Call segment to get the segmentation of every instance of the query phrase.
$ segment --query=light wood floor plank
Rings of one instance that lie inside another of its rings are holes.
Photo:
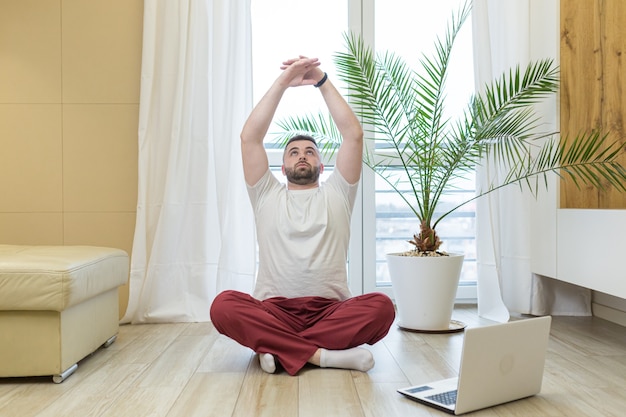
[[[399,382],[406,385],[408,379],[396,361],[394,357],[385,343],[378,343],[372,346],[365,345],[365,348],[371,351],[375,359],[375,366],[368,373],[357,372],[353,372],[353,376],[355,383],[363,382],[364,383],[388,383]]]
[[[126,325],[120,326],[118,337],[115,343],[107,349],[116,348],[118,341],[128,346],[121,349],[116,356],[117,361],[121,363],[144,363],[149,364],[156,360],[168,347],[190,324],[185,323],[177,324],[152,324]],[[129,333],[132,341],[126,340]]]
[[[181,395],[183,388],[178,386],[143,386],[141,387],[136,385],[117,398],[107,413],[97,415],[100,416],[122,416],[145,417],[166,417]],[[86,417],[89,414],[82,414]]]
[[[239,372],[244,375],[250,363],[253,353],[249,348],[240,345],[231,339],[219,334],[216,339],[211,348],[207,353],[198,367],[197,372]]]
[[[138,383],[139,387],[184,387],[197,369],[202,359],[210,348],[216,337],[213,335],[205,336],[178,336],[159,357],[152,362],[143,374]]]
[[[198,373],[193,376],[172,408],[167,415],[167,417],[214,417],[231,416],[236,406],[239,392],[240,392],[245,374],[241,372],[233,373]]]
[[[400,330],[394,325],[387,336],[375,346],[364,346],[374,354],[376,366],[367,373],[306,367],[295,378],[280,370],[274,375],[263,373],[252,351],[217,333],[210,323],[180,323],[176,324],[122,325],[117,341],[109,348],[99,350],[80,362],[76,373],[61,384],[53,384],[50,378],[0,378],[0,417],[48,417],[53,416],[102,417],[200,417],[265,417],[338,417],[345,416],[372,417],[441,416],[445,414],[407,399],[396,392],[398,388],[456,375],[460,361],[463,334],[423,334]],[[550,417],[623,416],[626,408],[626,328],[591,317],[554,317],[541,394],[534,397],[471,413],[472,417],[546,416]],[[492,323],[477,316],[475,306],[457,306],[452,318],[465,322],[469,327]]]
[[[74,389],[74,384],[65,386],[52,384],[50,378],[9,378],[0,381],[0,416],[7,417],[32,417],[37,416],[40,412],[51,404],[66,392]]]
[[[394,351],[393,348],[391,351],[397,362],[404,372],[411,385],[453,377],[457,374],[457,369],[451,367],[445,357],[446,352],[438,351],[428,344],[423,344],[417,349],[407,350],[403,349]]]
[[[356,388],[362,405],[364,416],[369,417],[392,416],[412,416],[416,417],[433,415],[428,407],[416,407],[416,403],[405,398],[396,392],[399,388],[405,387],[410,384],[407,382],[397,383],[384,383],[368,382],[362,380],[356,383]]]
[[[247,417],[251,416],[260,417],[287,417],[298,416],[298,390],[299,378],[292,377],[285,373],[269,374],[263,372],[258,364],[257,356],[254,356],[246,374],[241,390],[238,394],[236,406],[232,417]]]
[[[114,401],[132,387],[137,379],[145,369],[147,365],[143,364],[115,364],[109,363],[103,365],[99,370],[90,374],[85,378],[73,389],[63,394],[50,405],[37,414],[38,417],[79,416],[91,415],[95,416],[106,415]],[[75,400],[80,397],[80,401]]]
[[[351,371],[336,369],[321,369],[306,369],[299,377],[299,417],[317,417],[322,416],[345,417],[364,417],[359,397],[354,384]]]

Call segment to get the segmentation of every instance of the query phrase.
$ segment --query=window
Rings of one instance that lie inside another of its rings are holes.
[[[464,0],[441,0],[437,2],[418,0],[318,0],[312,8],[311,3],[300,0],[252,0],[253,83],[255,104],[278,75],[280,63],[286,58],[302,54],[319,57],[325,70],[339,88],[334,69],[333,54],[344,47],[343,35],[348,29],[361,31],[366,39],[374,39],[377,51],[392,50],[400,54],[413,66],[417,66],[422,52],[429,53],[436,35],[442,35],[450,16]],[[360,200],[356,205],[353,217],[352,244],[348,266],[350,285],[353,292],[382,291],[392,295],[385,259],[385,253],[409,249],[407,241],[417,230],[417,223],[407,207],[366,168],[360,190]],[[465,253],[465,263],[461,286],[475,286],[476,276],[474,229],[474,206],[469,204],[448,219],[438,229],[447,251]],[[473,88],[471,21],[467,21],[459,39],[449,80],[448,111],[451,115],[463,108]],[[318,92],[312,88],[299,91],[288,90],[277,110],[276,120],[292,115],[317,112],[326,108]],[[266,141],[271,165],[276,176],[281,180],[282,150],[272,149],[272,135]],[[474,178],[469,178],[446,197],[448,205],[474,191]],[[332,161],[325,161],[327,175],[332,169]],[[462,298],[475,298],[475,292],[468,295],[460,291]],[[270,126],[270,134],[277,131],[276,126]]]
[[[387,184],[376,178],[376,280],[377,286],[386,286],[391,285],[386,264],[385,253],[402,252],[414,247],[406,242],[419,230],[419,222],[405,204]],[[461,277],[461,285],[473,284],[476,280],[475,209],[474,203],[469,203],[447,217],[437,227],[437,231],[443,243],[442,250],[453,253],[461,253],[465,255],[464,264]],[[475,195],[474,178],[473,176],[456,185],[457,188],[445,195],[440,202],[440,208],[442,213]]]
[[[281,62],[286,59],[301,54],[319,58],[325,71],[335,80],[332,56],[343,41],[343,34],[348,28],[348,0],[318,0],[314,3],[302,0],[251,0],[252,22],[253,95],[255,104],[259,100],[279,74]],[[311,88],[298,91],[287,90],[276,113],[276,120],[295,114],[315,113],[326,108],[319,92]],[[278,131],[274,125],[269,128],[269,134]],[[271,135],[267,141],[270,145],[272,140]]]

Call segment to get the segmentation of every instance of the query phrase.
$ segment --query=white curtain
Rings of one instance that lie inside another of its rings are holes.
[[[139,176],[136,226],[131,261],[129,305],[122,323],[209,321],[209,306],[217,293],[224,289],[252,290],[255,266],[254,226],[241,168],[239,132],[252,106],[250,16],[250,0],[145,0],[139,126]]]
[[[556,209],[556,202],[538,203],[529,192],[520,192],[519,187],[513,186],[493,193],[477,201],[478,310],[482,317],[504,322],[508,320],[510,311],[526,314],[569,314],[590,315],[590,291],[559,282],[533,273],[534,259],[533,245],[543,245],[539,240],[551,237],[549,230],[537,232],[536,217],[553,217]],[[473,15],[476,84],[479,88],[508,69],[518,65],[523,66],[532,60],[550,57],[558,60],[559,21],[558,16],[559,0],[474,0]],[[538,107],[545,121],[541,131],[557,131],[557,104],[556,99]],[[501,175],[494,167],[486,166],[478,170],[478,188],[486,189],[491,181]],[[550,248],[548,243],[548,253],[540,254],[538,258],[556,256],[555,247]],[[556,192],[553,188],[550,195],[541,198],[550,198]],[[551,188],[559,186],[555,178]],[[555,268],[548,267],[549,272],[555,272]],[[537,215],[537,210],[544,211]],[[548,227],[555,227],[554,222]]]

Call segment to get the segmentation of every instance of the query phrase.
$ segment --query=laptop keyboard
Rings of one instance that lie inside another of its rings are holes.
[[[425,397],[428,399],[448,406],[456,403],[457,391],[458,390],[452,390],[454,391],[450,391],[429,396]]]

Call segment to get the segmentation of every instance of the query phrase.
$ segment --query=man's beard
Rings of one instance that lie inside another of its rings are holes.
[[[289,182],[294,184],[301,185],[306,185],[314,183],[317,183],[320,173],[320,168],[317,166],[312,166],[308,165],[307,169],[293,168],[285,168],[285,174]]]

